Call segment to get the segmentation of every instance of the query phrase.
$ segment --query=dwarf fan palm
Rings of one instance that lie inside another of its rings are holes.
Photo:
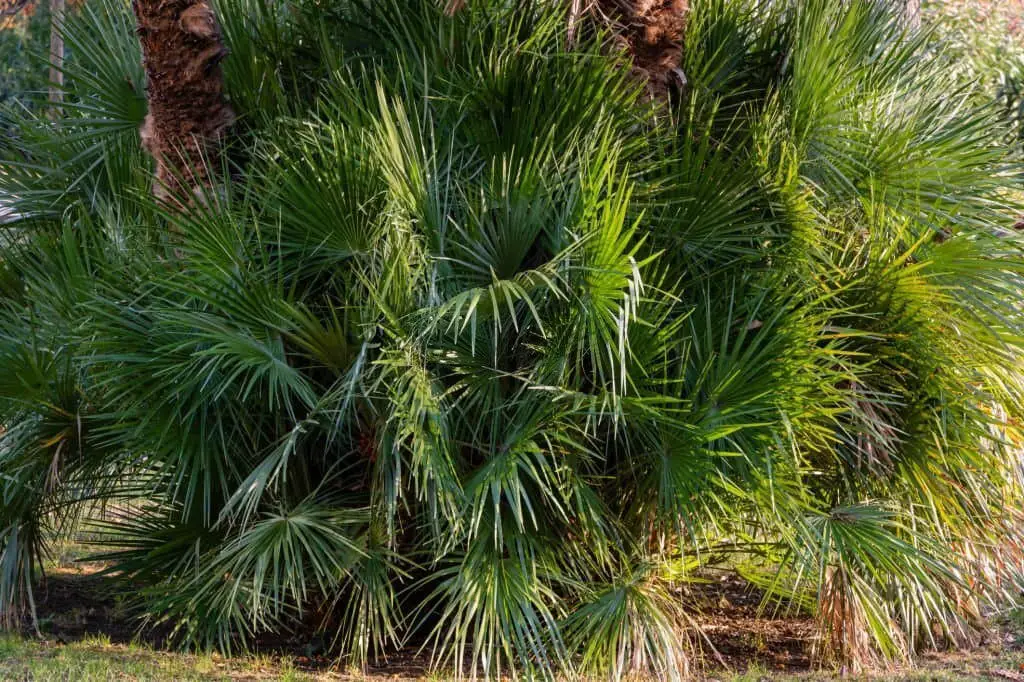
[[[687,89],[670,103],[648,103],[595,26],[567,38],[564,15],[548,3],[473,2],[451,17],[432,1],[292,5],[287,13],[247,0],[221,0],[219,14],[232,51],[223,73],[240,121],[219,173],[224,184],[186,210],[168,211],[148,195],[150,169],[132,131],[141,121],[138,55],[124,3],[102,0],[68,23],[67,118],[52,124],[26,116],[6,149],[2,183],[25,218],[5,227],[0,379],[2,488],[0,597],[8,617],[31,605],[31,584],[48,540],[102,503],[132,510],[103,514],[113,569],[149,585],[139,599],[149,620],[171,622],[185,641],[231,648],[272,629],[315,628],[357,662],[418,641],[458,669],[554,675],[577,670],[621,676],[640,667],[673,678],[687,669],[686,642],[700,639],[679,588],[702,567],[726,567],[765,587],[766,600],[815,614],[829,651],[841,658],[908,657],[924,647],[972,638],[981,601],[1014,591],[1020,474],[1017,454],[1020,244],[1000,228],[1012,220],[1015,179],[997,144],[996,118],[932,69],[922,41],[873,3],[695,1],[688,18]]]

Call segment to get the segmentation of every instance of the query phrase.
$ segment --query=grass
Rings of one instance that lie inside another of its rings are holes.
[[[2,636],[0,640],[0,680],[70,680],[88,682],[119,680],[143,681],[156,680],[276,680],[295,681],[339,678],[330,675],[299,672],[288,659],[275,659],[256,657],[241,657],[228,659],[215,655],[160,652],[142,645],[112,643],[105,636],[97,636],[66,644],[32,640],[16,636]]]

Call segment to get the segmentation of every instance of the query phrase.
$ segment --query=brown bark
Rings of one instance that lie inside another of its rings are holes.
[[[207,0],[133,0],[147,78],[148,113],[141,130],[142,144],[156,159],[156,181],[153,192],[161,199],[174,198],[186,204],[212,187],[211,168],[218,168],[222,141],[235,116],[225,97],[220,62],[228,53],[222,42],[219,24]]]
[[[611,24],[619,40],[633,61],[634,72],[646,81],[650,94],[655,98],[664,98],[673,84],[685,85],[685,77],[680,67],[683,51],[683,35],[688,7],[688,0],[597,0],[596,7],[605,20]]]

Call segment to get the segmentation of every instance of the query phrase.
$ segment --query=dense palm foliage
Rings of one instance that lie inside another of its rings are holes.
[[[594,25],[569,43],[558,3],[477,0],[452,17],[432,0],[280,4],[222,0],[218,9],[231,50],[224,69],[238,122],[221,186],[186,211],[166,211],[150,197],[151,168],[137,141],[145,106],[142,68],[127,6],[118,0],[95,0],[68,24],[67,117],[55,123],[25,115],[5,145],[2,184],[25,218],[4,227],[0,324],[0,604],[9,621],[31,615],[33,583],[49,541],[91,520],[107,534],[112,571],[148,586],[138,597],[146,622],[170,622],[183,642],[232,647],[287,628],[320,629],[337,652],[358,662],[423,643],[441,665],[469,665],[488,672],[682,675],[701,638],[684,596],[686,583],[713,570],[735,571],[765,590],[767,608],[808,610],[820,623],[819,659],[908,658],[923,648],[971,642],[987,602],[1011,603],[1018,590],[1020,504],[1020,241],[1003,229],[1015,219],[1013,169],[1004,164],[996,111],[974,109],[921,44],[873,2],[699,0],[690,13],[684,69],[689,85],[668,104],[647,102]]]

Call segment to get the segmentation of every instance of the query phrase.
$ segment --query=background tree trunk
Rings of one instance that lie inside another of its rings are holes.
[[[156,159],[155,195],[164,199],[172,197],[187,204],[211,187],[210,169],[218,166],[222,139],[235,117],[225,98],[220,63],[227,53],[222,41],[218,22],[207,0],[133,0],[147,77],[148,113],[141,131],[142,144]]]
[[[681,67],[683,35],[688,7],[688,0],[597,0],[596,7],[606,21],[610,23],[633,61],[635,73],[646,80],[651,95],[657,99],[666,96],[673,84],[683,85],[685,80]]]
[[[921,24],[921,0],[902,0],[902,11],[907,25],[912,28],[920,28]]]
[[[921,25],[921,0],[877,0],[877,4],[881,7],[887,8],[902,18],[905,25],[909,28],[918,29]]]
[[[50,0],[49,6],[50,16],[50,39],[49,58],[50,62],[48,99],[51,107],[50,112],[51,117],[55,118],[59,115],[60,105],[63,100],[63,90],[64,76],[63,72],[64,52],[64,42],[62,32],[62,27],[66,7],[65,0]]]

